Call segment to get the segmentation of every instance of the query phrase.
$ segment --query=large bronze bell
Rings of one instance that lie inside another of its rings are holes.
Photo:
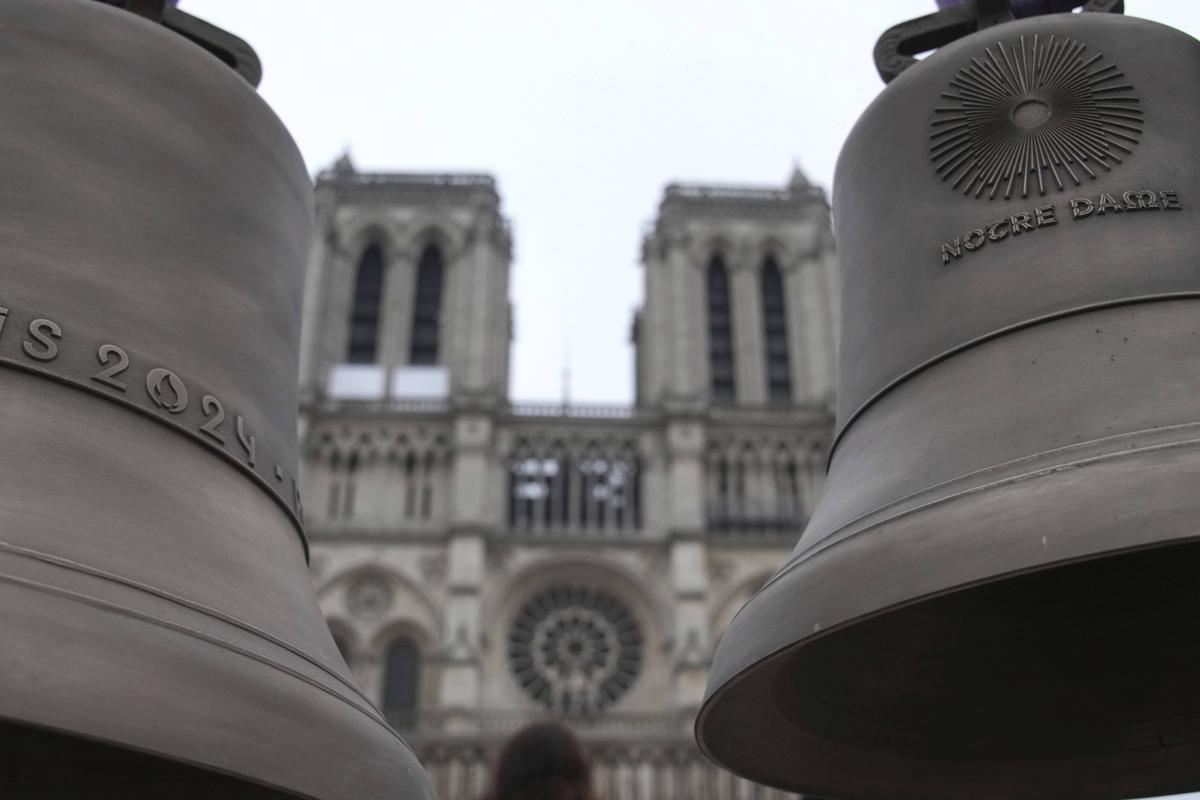
[[[897,75],[859,120],[842,152],[834,184],[834,209],[844,305],[837,435],[824,493],[791,558],[737,616],[717,652],[696,732],[706,752],[737,773],[777,786],[843,799],[1126,798],[1200,789],[1200,153],[1200,43],[1174,29],[1117,14],[1075,13],[960,27],[956,40]]]
[[[239,73],[166,26],[118,8],[82,0],[6,0],[0,4],[0,524],[0,798],[425,798],[433,795],[413,755],[352,682],[320,614],[309,582],[296,488],[296,374],[302,279],[311,226],[312,190],[303,162],[284,127]]]

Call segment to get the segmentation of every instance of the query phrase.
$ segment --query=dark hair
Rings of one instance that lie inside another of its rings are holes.
[[[591,777],[590,766],[576,737],[565,727],[551,723],[529,725],[514,735],[502,749],[495,767],[492,785],[488,800],[592,800]]]

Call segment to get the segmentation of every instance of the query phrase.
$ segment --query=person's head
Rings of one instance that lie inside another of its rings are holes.
[[[490,800],[592,800],[590,767],[575,736],[563,726],[549,723],[531,725],[518,732],[505,744],[496,763]]]

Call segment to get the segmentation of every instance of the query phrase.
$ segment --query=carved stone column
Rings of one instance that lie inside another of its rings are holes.
[[[672,367],[672,378],[668,384],[670,394],[675,398],[698,399],[704,392],[707,379],[706,361],[704,357],[706,346],[703,323],[705,318],[703,274],[689,257],[688,240],[681,235],[670,240],[667,258],[671,292],[671,329],[673,356],[667,360]]]
[[[835,392],[841,327],[840,273],[834,243],[827,229],[820,234],[821,247],[819,261],[823,282],[824,305],[826,316],[824,329],[826,338],[824,342],[822,351],[828,376],[827,382],[821,389],[823,397],[831,401]]]
[[[640,439],[641,471],[639,501],[641,505],[642,527],[644,531],[657,535],[667,529],[670,517],[669,500],[669,461],[665,456],[662,437],[656,433],[643,433]]]
[[[313,229],[319,234],[314,236],[306,270],[299,355],[299,382],[301,402],[310,401],[317,397],[323,387],[318,384],[319,344],[325,337],[321,322],[322,305],[326,296],[323,289],[327,261],[332,258],[335,244],[335,234],[330,227],[329,210],[318,205],[318,217]]]
[[[674,598],[675,614],[673,637],[675,643],[674,660],[674,680],[677,705],[682,708],[697,707],[703,693],[710,649],[705,609],[707,590],[707,553],[703,531],[706,500],[704,464],[704,431],[701,421],[684,419],[669,421],[666,432],[671,505],[669,534],[670,558],[670,588]]]
[[[802,345],[806,367],[804,372],[799,372],[798,363],[794,363],[793,374],[803,381],[804,392],[795,396],[816,401],[824,401],[832,396],[836,376],[839,299],[836,257],[831,244],[819,231],[812,231],[813,240],[808,250],[802,257],[797,269],[799,273],[798,322],[803,326],[804,338]],[[789,323],[796,318],[796,312],[789,310]]]
[[[733,320],[734,355],[737,399],[740,404],[758,405],[766,402],[766,374],[763,319],[761,305],[761,291],[758,268],[747,248],[743,247],[739,251],[736,261],[731,266],[731,285]]]
[[[812,340],[819,322],[813,318],[808,295],[810,275],[806,274],[814,269],[807,256],[801,256],[787,265],[783,273],[787,335],[792,383],[792,396],[794,402],[805,402],[813,399],[813,360],[820,357],[814,347]]]
[[[445,308],[442,329],[446,336],[451,329],[458,339],[453,342],[452,383],[455,392],[474,396],[503,397],[506,387],[499,383],[503,372],[496,367],[497,341],[508,343],[506,240],[504,231],[494,229],[498,222],[493,216],[484,216],[477,219],[467,235],[460,252],[450,270],[453,274],[453,307]],[[507,346],[502,355],[507,359]]]
[[[673,419],[668,422],[665,430],[669,476],[669,533],[689,533],[702,531],[704,527],[705,490],[703,457],[704,449],[704,432],[701,422],[691,419]]]
[[[829,385],[828,355],[822,352],[822,345],[829,339],[825,329],[828,323],[828,311],[825,307],[827,300],[823,292],[825,282],[821,273],[821,265],[810,258],[806,259],[799,269],[802,303],[802,318],[805,334],[803,344],[807,374],[803,375],[804,398],[811,401],[818,400]]]
[[[637,345],[641,362],[638,378],[643,401],[650,404],[657,404],[661,401],[669,381],[669,374],[673,368],[673,355],[669,349],[671,328],[673,323],[673,303],[667,302],[671,276],[666,257],[667,248],[663,240],[657,237],[646,241],[643,250],[643,261],[645,294],[638,341]]]
[[[453,380],[456,391],[477,395],[486,388],[484,369],[488,354],[489,322],[493,315],[491,301],[493,292],[491,267],[486,238],[479,229],[478,224],[468,234],[456,266],[459,273],[456,289],[461,303],[456,310],[460,315],[456,329],[463,338],[458,351],[462,360],[458,365],[459,369]]]
[[[686,590],[677,585],[675,589],[676,623],[675,655],[673,665],[676,707],[681,710],[691,712],[698,709],[703,698],[711,659],[712,646],[707,634],[706,605],[706,586]],[[689,541],[677,540],[672,547],[673,573],[679,564],[692,564],[698,560],[702,568],[707,548],[704,540],[697,537]]]
[[[327,256],[323,262],[316,281],[320,286],[321,302],[314,312],[317,328],[313,342],[310,378],[318,395],[324,393],[330,370],[334,365],[345,361],[347,343],[349,331],[349,315],[355,268],[353,260],[339,237],[332,234],[327,244]]]
[[[491,486],[497,477],[493,472],[502,468],[493,456],[494,421],[490,415],[481,413],[462,413],[454,419],[454,442],[451,478],[451,502],[449,508],[449,522],[453,530],[498,530],[503,523],[501,511],[489,502],[489,494],[483,487]]]
[[[409,345],[412,332],[412,320],[415,291],[415,256],[410,246],[384,248],[385,267],[383,280],[379,346],[379,361],[390,369],[408,363]]]
[[[479,620],[481,616],[480,601],[485,561],[485,543],[482,533],[475,531],[453,533],[448,542],[447,584],[449,595],[445,611],[446,643],[442,650],[438,706],[445,713],[444,721],[448,730],[471,730],[480,701],[481,673]]]

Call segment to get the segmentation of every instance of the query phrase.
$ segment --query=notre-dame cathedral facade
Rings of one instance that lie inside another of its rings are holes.
[[[781,188],[670,184],[643,245],[644,301],[633,317],[637,398],[631,407],[518,403],[508,397],[508,365],[515,311],[508,299],[512,238],[496,183],[489,175],[361,173],[345,157],[316,179],[317,230],[308,271],[301,362],[302,486],[316,591],[336,640],[355,677],[417,751],[444,800],[476,800],[497,746],[524,723],[549,717],[567,719],[585,741],[603,800],[674,800],[784,797],[718,770],[701,756],[690,733],[715,643],[733,616],[790,551],[819,493],[830,439],[839,302],[836,266],[827,199],[798,172]]]

